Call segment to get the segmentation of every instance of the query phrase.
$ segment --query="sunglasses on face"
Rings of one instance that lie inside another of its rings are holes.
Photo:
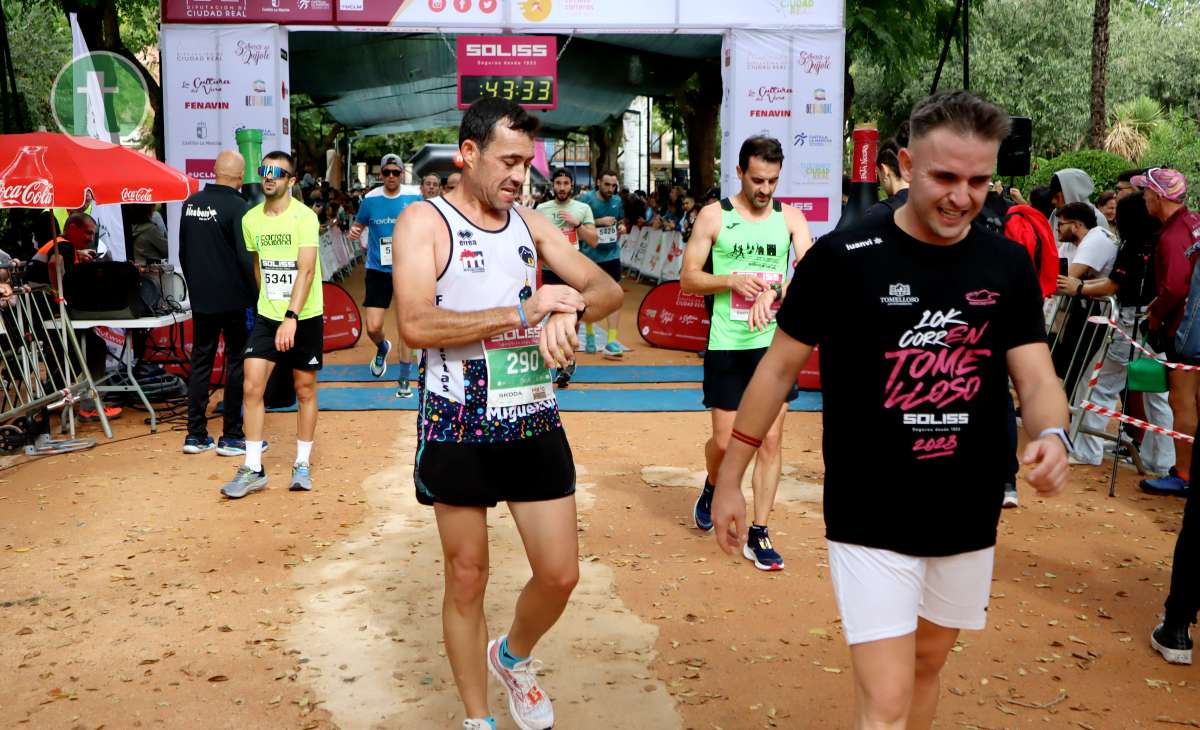
[[[273,166],[261,165],[258,170],[259,177],[270,177],[274,179],[285,179],[291,176],[292,173],[288,170],[279,166]]]
[[[398,177],[403,174],[403,170],[393,169],[385,169],[380,172],[383,177],[388,177],[393,176]]]

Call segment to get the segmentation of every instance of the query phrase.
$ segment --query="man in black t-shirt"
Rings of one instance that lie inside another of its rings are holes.
[[[1003,110],[967,92],[942,92],[919,103],[911,113],[909,146],[900,152],[901,173],[910,184],[908,200],[892,217],[822,237],[798,263],[795,277],[777,317],[778,332],[744,394],[717,482],[712,514],[719,543],[730,552],[745,538],[746,503],[739,488],[747,464],[813,348],[820,346],[824,408],[825,513],[830,572],[855,670],[858,726],[929,728],[936,709],[939,672],[961,629],[983,629],[1009,449],[1006,427],[1008,376],[1015,382],[1030,443],[1025,450],[1026,480],[1046,497],[1061,491],[1067,475],[1067,404],[1046,345],[1040,288],[1028,255],[1008,240],[969,225],[982,206],[1010,118]]]
[[[226,149],[218,155],[214,163],[215,181],[184,201],[179,226],[179,259],[189,290],[192,309],[193,341],[190,361],[188,427],[183,447],[185,454],[199,454],[215,449],[220,456],[239,456],[246,452],[242,417],[243,393],[243,357],[248,338],[246,309],[254,305],[258,293],[253,259],[244,246],[241,223],[244,213],[250,206],[240,194],[245,162],[239,153]],[[207,430],[207,409],[212,372],[219,342],[224,339],[223,429],[219,441],[214,443]]]

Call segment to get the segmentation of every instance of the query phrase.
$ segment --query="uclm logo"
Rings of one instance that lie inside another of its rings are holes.
[[[141,187],[135,189],[123,188],[121,192],[121,199],[123,203],[150,203],[151,199],[152,189],[148,187]]]
[[[480,58],[543,58],[549,56],[549,47],[544,44],[531,44],[515,43],[507,46],[499,43],[467,43],[466,48],[467,57]]]

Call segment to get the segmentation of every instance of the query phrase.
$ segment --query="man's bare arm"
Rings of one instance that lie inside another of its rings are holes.
[[[593,262],[572,247],[560,230],[542,215],[518,209],[519,213],[528,225],[538,251],[539,258],[564,281],[581,295],[586,306],[585,321],[594,322],[604,318],[621,306],[624,294],[620,286]],[[587,226],[581,226],[578,230],[582,233]]]
[[[393,282],[398,301],[401,336],[410,347],[417,348],[462,346],[523,326],[516,301],[510,306],[459,312],[444,309],[436,305],[436,282],[447,257],[437,253],[439,236],[448,237],[444,222],[430,204],[418,204],[407,207],[398,219],[393,232],[394,250]],[[552,312],[577,310],[582,305],[575,302],[579,296],[567,287],[552,287],[541,290],[524,303],[527,321],[533,324]],[[446,251],[450,244],[447,239],[441,251]]]
[[[701,295],[718,293],[730,289],[730,276],[718,276],[702,271],[719,234],[721,219],[721,205],[713,203],[703,207],[698,215],[690,238],[684,252],[684,258],[681,271],[680,285],[684,292]]]
[[[288,309],[298,313],[302,310],[310,292],[312,284],[315,278],[317,257],[319,251],[319,247],[302,247],[299,251],[297,263],[298,270],[297,279],[293,286]]]
[[[598,246],[598,233],[595,224],[590,223],[581,225],[577,229],[577,236],[581,241],[594,248]]]

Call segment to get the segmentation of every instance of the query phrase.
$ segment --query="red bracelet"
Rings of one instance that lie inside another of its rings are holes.
[[[762,446],[763,441],[745,434],[736,429],[732,429],[731,434],[733,438],[752,447],[752,448],[757,449]]]

